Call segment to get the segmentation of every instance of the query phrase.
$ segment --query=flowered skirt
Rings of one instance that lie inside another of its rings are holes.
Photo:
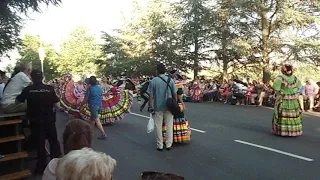
[[[272,124],[272,129],[273,133],[274,133],[281,136],[298,136],[302,135],[302,112],[299,103],[297,99],[285,99],[281,97],[276,103],[275,106],[275,110],[273,119]]]

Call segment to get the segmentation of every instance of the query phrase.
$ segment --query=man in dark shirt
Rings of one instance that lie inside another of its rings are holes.
[[[144,99],[144,103],[141,105],[140,110],[142,112],[146,104],[148,103],[149,99],[149,93],[148,95],[147,91],[150,81],[148,80],[145,82],[144,82],[140,90],[141,97]]]
[[[27,99],[27,116],[30,121],[30,126],[32,134],[32,139],[36,147],[38,158],[35,174],[36,173],[42,174],[47,164],[45,145],[45,140],[48,139],[50,146],[50,150],[51,158],[56,158],[61,156],[60,144],[57,139],[57,133],[55,123],[55,113],[52,107],[60,108],[59,98],[56,95],[53,87],[42,83],[43,77],[42,72],[37,70],[33,70],[31,74],[33,84],[23,89],[22,93],[15,99],[19,102],[23,102]]]

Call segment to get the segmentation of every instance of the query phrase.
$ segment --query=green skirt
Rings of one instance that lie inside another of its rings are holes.
[[[298,136],[302,135],[302,111],[301,109],[297,98],[286,99],[282,97],[275,103],[274,114],[272,123],[272,127],[273,133],[274,133],[281,136]]]

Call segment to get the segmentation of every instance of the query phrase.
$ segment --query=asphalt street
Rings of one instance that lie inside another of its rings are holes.
[[[141,172],[150,170],[177,174],[183,176],[188,180],[239,179],[291,179],[319,179],[320,173],[320,119],[318,114],[304,114],[304,135],[299,137],[279,137],[271,134],[271,122],[273,110],[267,108],[250,106],[234,106],[216,102],[212,103],[187,103],[187,110],[186,115],[193,130],[191,143],[175,145],[171,151],[158,152],[156,149],[155,138],[153,134],[147,134],[148,112],[139,112],[139,104],[135,104],[131,111],[136,114],[129,114],[122,120],[111,126],[104,127],[109,136],[107,140],[100,140],[96,139],[99,134],[96,128],[93,149],[104,152],[117,160],[117,168],[114,175],[114,180],[139,180]],[[71,119],[68,115],[59,112],[57,124],[58,133],[61,143],[61,136],[67,121]]]

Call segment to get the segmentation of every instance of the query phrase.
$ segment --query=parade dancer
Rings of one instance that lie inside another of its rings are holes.
[[[88,104],[90,112],[91,118],[91,122],[96,125],[99,130],[101,132],[101,136],[97,138],[100,139],[105,139],[108,137],[107,136],[103,128],[99,118],[99,113],[102,107],[102,97],[103,91],[99,84],[98,86],[98,81],[97,81],[95,76],[91,76],[89,79],[89,83],[91,86],[87,89],[85,97],[81,103],[80,102],[80,106],[82,106],[86,104]]]
[[[110,88],[107,92],[103,92],[102,97],[102,105],[101,109],[99,113],[99,117],[102,124],[112,124],[116,121],[122,119],[132,106],[132,95],[129,91],[125,90],[119,90],[118,86],[115,84],[113,88]],[[68,113],[82,119],[90,121],[91,117],[89,106],[85,104],[85,105],[80,108],[78,107],[79,103],[79,99],[85,98],[78,95],[74,93],[79,91],[74,89],[79,87],[73,84],[77,83],[73,81],[71,74],[67,73],[62,78],[58,88],[59,95],[61,104],[64,110]],[[90,86],[90,84],[86,84],[88,89]],[[117,81],[114,82],[117,83]]]
[[[282,136],[298,136],[302,135],[302,111],[299,104],[298,99],[299,96],[298,91],[302,86],[301,82],[297,78],[297,77],[293,75],[293,69],[292,65],[284,65],[282,68],[282,75],[279,75],[274,82],[273,87],[276,93],[276,102],[274,110],[274,115],[272,123],[272,129],[275,134]]]
[[[176,143],[180,143],[189,142],[191,139],[191,130],[189,125],[189,121],[185,118],[184,112],[187,110],[183,101],[183,97],[184,91],[183,92],[184,86],[182,82],[183,78],[180,74],[178,70],[171,70],[170,72],[170,76],[175,80],[175,84],[178,90],[177,91],[177,98],[180,109],[181,107],[181,112],[178,114],[174,115],[173,126],[173,142]],[[166,126],[163,123],[163,138],[165,139]]]

